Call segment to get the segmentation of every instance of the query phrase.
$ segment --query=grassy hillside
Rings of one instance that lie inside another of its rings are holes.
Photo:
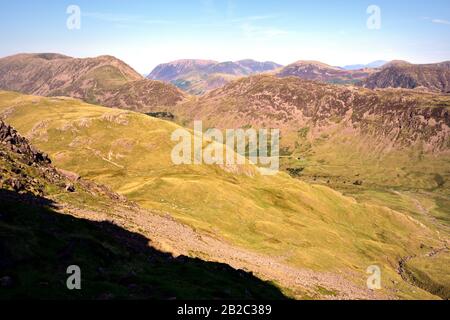
[[[105,188],[84,180],[71,181],[52,167],[46,156],[30,147],[27,142],[17,138],[11,143],[10,129],[0,121],[0,249],[1,253],[0,266],[0,300],[10,299],[219,299],[241,298],[246,299],[285,299],[279,289],[241,270],[236,270],[226,265],[180,256],[176,258],[155,248],[154,241],[111,222],[113,216],[119,216],[125,212],[138,209]],[[67,268],[72,264],[81,268],[81,290],[69,291],[66,286]],[[106,215],[108,219],[97,220],[92,217]],[[65,187],[70,184],[71,190]],[[76,217],[82,215],[87,218]]]
[[[442,224],[448,225],[450,214],[448,200],[450,193],[449,176],[450,170],[450,97],[443,95],[420,93],[409,90],[382,90],[376,91],[351,87],[335,86],[293,78],[278,79],[270,76],[256,76],[237,81],[177,108],[174,112],[183,124],[190,126],[193,120],[204,120],[204,127],[235,128],[279,128],[281,132],[281,162],[283,170],[304,181],[326,185],[362,200],[376,204],[386,205],[395,210],[402,209],[425,222],[436,219]]]
[[[252,166],[225,168],[214,166],[174,166],[170,160],[170,153],[174,143],[170,141],[170,134],[179,127],[172,123],[128,111],[104,108],[83,103],[76,100],[26,96],[3,91],[0,95],[0,115],[30,139],[36,145],[50,155],[58,167],[79,173],[83,176],[107,185],[143,206],[171,216],[201,231],[249,249],[274,256],[296,267],[301,267],[338,274],[361,287],[365,287],[367,267],[376,263],[383,269],[383,293],[404,298],[432,298],[428,292],[408,284],[397,274],[398,262],[404,257],[413,255],[424,256],[433,248],[441,248],[448,234],[438,234],[432,226],[427,227],[408,215],[381,206],[359,203],[324,186],[308,184],[291,178],[285,173],[272,177],[260,176]],[[426,268],[425,273],[434,271]]]

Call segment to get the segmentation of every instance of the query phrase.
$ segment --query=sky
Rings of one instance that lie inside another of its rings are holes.
[[[158,64],[179,59],[210,59],[220,61],[232,61],[249,58],[264,61],[274,61],[281,64],[287,64],[300,60],[316,60],[337,66],[370,62],[376,60],[405,60],[415,63],[428,63],[450,60],[450,0],[370,0],[206,0],[70,0],[0,0],[0,58],[17,53],[56,52],[75,57],[91,57],[108,54],[123,60],[142,74],[147,74]],[[81,10],[78,21],[76,11],[67,11],[72,4]]]

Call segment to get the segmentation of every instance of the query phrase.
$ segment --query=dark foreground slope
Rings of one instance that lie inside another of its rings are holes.
[[[279,299],[284,297],[277,288],[243,271],[236,270],[226,265],[180,256],[176,258],[151,246],[151,240],[137,233],[129,231],[111,222],[77,218],[72,213],[101,212],[112,213],[107,210],[132,210],[133,205],[106,188],[81,179],[73,181],[52,167],[47,156],[34,149],[10,127],[0,122],[0,299],[173,299],[238,298],[261,299]],[[71,265],[78,265],[81,269],[81,290],[68,290],[66,286],[67,268]]]

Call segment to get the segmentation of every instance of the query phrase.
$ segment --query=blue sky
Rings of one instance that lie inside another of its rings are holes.
[[[299,60],[318,60],[334,65],[365,63],[380,59],[386,60],[399,59],[420,63],[450,60],[450,1],[446,0],[371,0],[317,0],[313,1],[291,0],[167,0],[163,1],[141,0],[120,1],[116,0],[73,0],[69,1],[47,0],[10,1],[2,0],[0,6],[0,57],[22,52],[57,52],[78,57],[85,57],[106,54],[113,55],[123,60],[142,73],[149,73],[157,64],[181,58],[195,58],[225,61],[249,58],[260,60],[272,60],[279,63],[286,64]],[[69,30],[65,24],[69,16],[66,12],[68,5],[78,5],[81,11],[81,29]],[[377,5],[381,11],[381,29],[368,29],[367,24],[370,15],[366,9],[371,5]]]

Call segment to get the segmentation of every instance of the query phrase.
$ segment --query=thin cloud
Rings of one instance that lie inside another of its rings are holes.
[[[437,24],[450,25],[450,21],[449,20],[441,19],[437,19],[429,17],[421,17],[421,20],[426,20],[430,21],[435,24]]]
[[[432,22],[436,24],[439,24],[450,25],[450,21],[442,19],[432,19]]]
[[[258,21],[265,20],[274,19],[279,17],[279,15],[254,15],[256,16],[251,16],[236,18],[230,20],[230,22],[245,22]]]
[[[155,19],[146,19],[140,16],[115,14],[96,12],[83,12],[81,16],[101,21],[113,23],[118,23],[126,25],[127,24],[170,24],[175,23],[171,20]]]
[[[277,28],[271,27],[267,27],[255,26],[249,23],[246,23],[241,25],[241,29],[245,37],[252,38],[272,38],[289,34],[289,31],[284,30]]]

